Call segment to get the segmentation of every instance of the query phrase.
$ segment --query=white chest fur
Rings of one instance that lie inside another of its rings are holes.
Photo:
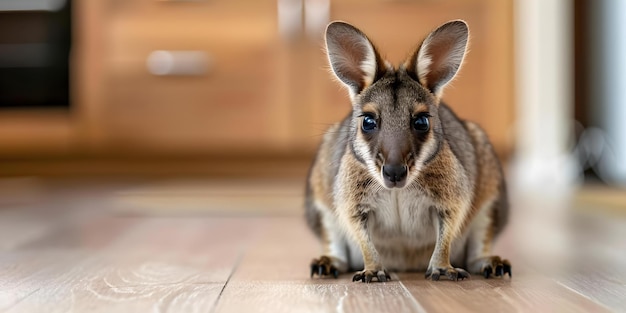
[[[403,189],[398,190],[382,190],[376,196],[373,202],[375,203],[370,216],[371,235],[373,236],[375,241],[397,240],[401,240],[414,247],[421,247],[435,242],[436,237],[434,201],[430,198],[413,190]]]
[[[372,208],[368,217],[369,234],[386,268],[392,270],[426,270],[437,239],[438,225],[438,219],[434,201],[425,195],[411,188],[395,190],[383,190],[371,195]],[[465,235],[461,235],[454,242],[451,253],[452,260],[457,263],[462,260]]]

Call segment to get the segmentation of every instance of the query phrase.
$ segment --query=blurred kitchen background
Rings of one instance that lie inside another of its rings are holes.
[[[626,1],[615,0],[267,0],[0,0],[0,171],[5,189],[21,180],[72,179],[95,181],[131,179],[192,178],[208,179],[217,187],[230,180],[233,189],[246,185],[241,181],[283,180],[297,182],[298,196],[311,160],[326,128],[346,115],[350,107],[346,92],[331,78],[323,51],[323,30],[329,21],[339,19],[358,25],[380,48],[387,58],[397,64],[435,27],[450,19],[466,19],[471,29],[471,47],[463,69],[443,97],[461,117],[478,122],[488,133],[505,166],[514,194],[530,193],[624,208],[626,177],[626,81],[622,77],[626,67]],[[300,212],[300,202],[296,200],[292,212]]]

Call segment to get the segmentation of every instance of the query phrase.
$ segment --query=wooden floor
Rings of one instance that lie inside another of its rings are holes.
[[[15,312],[303,312],[595,312],[626,311],[626,222],[623,217],[606,218],[587,209],[573,215],[562,232],[573,232],[565,241],[541,233],[542,223],[516,227],[513,223],[498,245],[498,251],[513,260],[513,278],[486,280],[474,275],[470,280],[458,282],[425,280],[422,273],[392,273],[392,282],[367,284],[351,282],[351,274],[336,279],[310,279],[308,264],[319,252],[319,245],[303,223],[301,204],[301,183],[284,182],[174,181],[159,182],[133,181],[108,183],[52,182],[29,179],[0,180],[0,311]],[[550,241],[568,246],[562,251],[550,245]],[[541,236],[544,246],[533,242],[533,236]],[[518,225],[529,221],[520,218]]]

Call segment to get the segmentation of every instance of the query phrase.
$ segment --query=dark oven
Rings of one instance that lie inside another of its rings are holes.
[[[70,55],[72,42],[71,29],[71,0],[0,0],[0,108],[70,108]]]

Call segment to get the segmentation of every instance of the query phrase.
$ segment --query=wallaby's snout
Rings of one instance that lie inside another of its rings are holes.
[[[385,187],[390,188],[401,188],[405,186],[408,173],[408,167],[405,160],[409,150],[409,145],[403,140],[402,136],[395,136],[398,138],[386,138],[382,147],[381,153],[384,158],[383,165],[381,171]]]
[[[387,187],[403,187],[406,181],[407,173],[408,173],[407,166],[402,164],[391,164],[389,165],[384,165],[382,169],[383,174]]]

